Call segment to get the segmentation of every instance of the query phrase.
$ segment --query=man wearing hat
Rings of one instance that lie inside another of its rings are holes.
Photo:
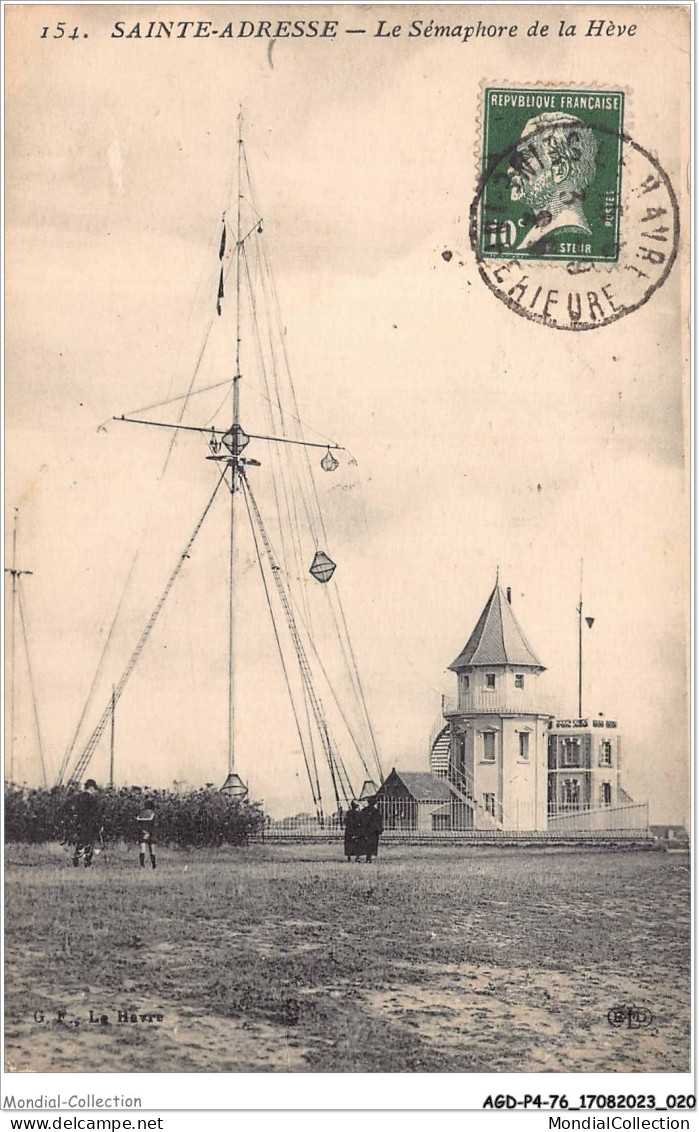
[[[377,799],[374,795],[368,799],[367,805],[362,815],[362,824],[364,836],[366,858],[366,863],[370,862],[373,857],[377,857],[378,853],[379,838],[383,830],[383,821],[381,813],[377,805]]]
[[[95,843],[102,833],[102,802],[99,796],[95,780],[89,779],[85,783],[83,792],[78,795],[75,811],[76,829],[76,845],[73,860],[74,867],[78,867],[82,858],[86,868],[91,866],[94,853]]]
[[[344,850],[348,863],[354,858],[355,862],[359,861],[364,851],[364,846],[362,822],[362,817],[357,800],[352,800],[349,809],[345,815],[344,842]]]

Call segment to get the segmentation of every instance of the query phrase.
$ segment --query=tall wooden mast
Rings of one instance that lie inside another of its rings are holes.
[[[239,660],[236,623],[238,615],[237,574],[241,516],[249,521],[270,618],[313,799],[321,823],[323,811],[313,738],[316,732],[326,758],[338,810],[354,795],[349,775],[334,740],[315,684],[322,673],[337,706],[340,716],[368,776],[369,770],[355,733],[344,712],[314,644],[312,631],[293,611],[293,596],[276,555],[247,477],[247,466],[260,467],[260,461],[247,456],[246,448],[252,439],[274,445],[276,451],[285,451],[289,445],[326,451],[319,465],[327,473],[339,467],[333,452],[342,448],[333,442],[307,441],[296,426],[288,436],[281,414],[286,413],[300,426],[293,387],[288,373],[293,411],[283,409],[279,394],[276,351],[270,335],[270,360],[275,384],[273,397],[262,394],[281,419],[270,413],[271,434],[247,433],[242,426],[240,409],[243,323],[242,294],[245,285],[250,289],[250,332],[261,353],[259,360],[266,386],[267,376],[247,255],[248,238],[262,234],[262,222],[252,192],[244,146],[242,107],[237,118],[237,186],[234,261],[226,254],[227,238],[233,229],[224,212],[219,252],[219,278],[216,311],[221,316],[227,273],[235,270],[235,360],[229,401],[227,393],[219,410],[231,410],[227,428],[216,428],[212,423],[219,411],[204,425],[184,424],[181,418],[173,423],[123,415],[116,420],[198,434],[208,441],[208,459],[222,463],[220,479],[146,626],[99,721],[86,744],[69,781],[76,781],[86,768],[103,733],[114,714],[114,708],[144,648],[151,631],[221,484],[229,488],[228,615],[227,777],[220,791],[233,798],[245,798],[249,790],[235,769],[239,753],[236,737],[236,669]],[[318,541],[322,532],[313,521],[313,508],[319,505],[312,479],[308,488],[301,473],[297,473],[316,552],[307,572],[321,585],[330,581],[337,567]],[[381,781],[383,777],[350,642],[343,643],[347,630],[339,595],[333,590],[337,608],[331,604],[331,613],[346,663],[354,665],[353,692],[361,700]],[[279,630],[285,621],[298,664],[298,683],[292,681]],[[281,491],[289,524],[299,524],[295,508],[289,508],[287,479],[281,472]],[[269,267],[258,249],[256,263],[262,271],[262,287],[267,295]],[[275,485],[274,492],[280,524],[283,518]],[[283,340],[281,346],[285,372],[288,366]],[[192,392],[198,364],[184,401]],[[293,551],[300,558],[300,541]]]
[[[240,431],[241,323],[241,211],[242,186],[242,106],[238,117],[237,168],[236,266],[236,333],[235,370],[232,386],[232,425],[233,451],[229,462],[230,478],[229,597],[229,649],[228,664],[229,670],[228,693],[228,775],[234,774],[235,760],[235,569],[236,545],[236,496],[238,489],[238,439]]]
[[[23,575],[31,575],[33,571],[17,569],[17,541],[18,509],[15,507],[12,543],[12,567],[5,567],[5,572],[10,574],[12,580],[11,589],[10,661],[10,721],[9,754],[7,769],[7,782],[14,782],[15,733],[16,677],[16,617],[18,598],[18,586],[19,578]]]

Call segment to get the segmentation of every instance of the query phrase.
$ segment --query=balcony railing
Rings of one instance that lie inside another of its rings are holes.
[[[498,690],[465,692],[459,697],[442,695],[442,713],[446,718],[460,714],[524,714],[555,715],[555,711],[543,701],[516,689],[511,689],[504,692]]]

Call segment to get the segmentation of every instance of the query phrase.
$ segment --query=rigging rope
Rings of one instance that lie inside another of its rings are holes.
[[[119,700],[141,654],[166,600],[212,505],[225,476],[225,467],[209,500],[173,570],[135,647],[102,715],[87,742],[69,779],[69,784],[78,784],[89,763],[110,719],[113,707]]]
[[[360,744],[357,740],[326,670],[320,655],[316,649],[312,634],[308,625],[304,622],[302,613],[299,610],[299,618],[306,632],[310,646],[326,681],[328,687],[355,748],[366,773],[370,776],[370,772],[362,753]],[[291,600],[294,600],[292,595]]]
[[[327,543],[327,536],[315,489],[315,485],[310,468],[309,451],[305,448],[297,455],[300,461],[291,465],[295,474],[308,525],[317,548],[322,543]],[[268,320],[268,339],[274,384],[275,403],[279,412],[282,430],[286,433],[285,424],[282,415],[282,398],[279,381],[279,372],[271,324]],[[285,364],[285,373],[293,404],[298,414],[298,407],[281,328],[281,316],[277,311],[277,337],[281,340],[283,360]],[[268,309],[270,304],[264,271],[261,276],[263,293]],[[290,432],[297,439],[304,439],[302,429],[297,427]],[[309,500],[315,499],[315,514],[309,506]],[[264,258],[260,255],[260,264],[264,268]],[[259,245],[264,253],[264,245],[260,239]]]
[[[186,399],[191,396],[195,396],[201,393],[232,384],[232,378],[226,378],[226,379],[178,395],[140,408],[127,411],[123,415],[128,417],[157,408],[165,406]],[[104,423],[105,425],[114,418],[109,417]]]
[[[240,476],[244,489],[248,496],[265,551],[296,652],[302,680],[307,690],[309,700],[318,732],[324,749],[330,772],[337,805],[340,809],[340,795],[338,789],[335,766],[335,755],[322,705],[314,686],[312,674],[303,644],[300,636],[287,590],[261,515],[257,506],[255,498],[243,469],[241,469]]]
[[[204,428],[212,425],[223,408],[228,403],[230,395],[230,390],[233,384],[233,379],[229,379],[226,383],[229,387],[215,410],[207,419],[204,423]]]
[[[141,549],[140,545],[133,558],[115,615],[113,620],[84,706],[74,734],[61,763],[56,784],[61,785],[77,742],[81,727],[92,702],[94,692],[131,578]],[[193,389],[204,355],[215,320],[212,313],[186,393],[158,402],[122,415],[129,416],[179,401],[184,402],[176,423],[181,423],[191,396],[225,385],[231,385],[230,378],[197,390]],[[178,432],[174,429],[165,458],[157,478],[161,483],[167,471]],[[231,165],[228,181],[228,189],[225,199],[230,199],[233,191],[234,169]],[[203,279],[198,285],[196,293],[198,295],[203,285]],[[218,222],[215,233],[218,237]],[[190,308],[188,323],[192,313]],[[107,425],[106,420],[100,427]]]
[[[21,577],[18,577],[16,589],[21,626],[24,643],[32,704],[44,786],[48,785],[41,731],[39,721],[37,700],[31,663],[27,630],[22,596]]]
[[[213,326],[216,320],[212,313],[203,341],[186,394],[176,423],[181,423],[189,403],[189,399],[193,394],[193,387],[201,365]],[[164,463],[159,477],[161,480],[167,469],[177,438],[177,430],[173,430],[173,434],[170,441]],[[231,256],[225,269],[224,278],[227,279],[231,266],[238,254],[237,248]]]
[[[281,455],[274,453],[279,462],[282,492],[301,597],[307,623],[303,626],[324,677],[367,775],[370,774],[358,742],[314,644],[311,626],[311,608],[308,602],[308,586],[302,556],[299,515],[296,504],[297,494],[301,496],[314,545],[319,546],[317,521],[309,508],[307,487],[294,464],[294,454],[290,452],[288,475],[297,481],[298,491],[288,484]],[[243,262],[261,373],[266,393],[265,400],[269,404],[268,418],[272,432],[278,431],[285,437],[287,432],[282,405],[275,345],[271,326],[268,319],[268,348],[275,393],[273,401],[268,380],[259,321],[256,296],[247,251],[243,247]],[[336,795],[340,786],[348,803],[347,787],[351,798],[352,789],[349,777],[340,756],[335,751],[333,761],[329,763]],[[281,536],[283,556],[288,569],[285,531],[273,463],[272,478],[278,525]],[[351,667],[334,611],[331,606],[335,627],[351,682]],[[303,684],[307,719],[309,709],[308,688]],[[305,469],[308,479],[312,481],[310,462],[306,459]],[[302,440],[303,432],[298,427],[291,433]],[[322,525],[318,501],[316,496],[316,515]],[[286,374],[289,385],[293,388],[290,373],[287,366]],[[275,427],[275,406],[279,416]],[[255,266],[260,267],[259,256]],[[313,731],[309,736],[313,744]],[[302,422],[296,417],[297,426]],[[292,590],[288,591],[293,602]],[[301,613],[301,624],[305,619]]]
[[[291,548],[296,572],[299,578],[304,577],[303,563],[298,516],[296,509],[295,493],[288,487],[284,461],[281,452],[274,448],[271,461],[272,481],[278,525],[281,537],[282,555],[287,573],[290,573],[289,566],[290,556],[287,551],[285,531],[277,486],[277,477],[275,473],[275,463],[277,464],[291,541]],[[248,259],[244,249],[243,260],[246,270],[246,279],[252,314],[253,328],[257,345],[260,368],[266,392],[270,392],[262,345],[257,309],[257,305],[251,278]],[[266,396],[269,407],[267,417],[271,432],[280,431],[283,438],[286,436],[285,423],[281,416],[276,422],[273,411],[274,407],[271,397]],[[307,595],[304,587],[303,596],[308,619],[310,619],[310,610],[307,604]],[[293,453],[287,453],[286,458],[291,464]]]
[[[321,791],[314,749],[311,744],[313,775],[307,754],[302,730],[293,695],[289,676],[278,630],[266,577],[264,572],[262,556],[247,493],[243,490],[243,495],[250,524],[265,595],[289,697],[310,786],[317,817],[320,825],[324,825],[324,817],[322,807]]]
[[[356,659],[337,583],[335,583],[335,592],[345,632],[347,643],[352,660],[352,665],[362,706],[364,711],[364,716],[371,740],[372,749],[379,777],[379,784],[383,783],[384,776],[379,754],[378,747],[366,700]]]
[[[327,590],[327,598],[346,665],[368,734],[380,782],[383,782],[383,773],[375,734],[371,720],[348,627],[338,583],[336,578]],[[281,329],[281,313],[275,285],[266,255],[264,243],[261,239],[255,243],[260,249],[259,260],[263,269],[262,285],[269,304],[276,316],[278,335],[281,344],[284,363],[293,403],[298,414],[298,408],[286,345]],[[299,455],[306,472],[306,481],[310,484],[318,520],[324,541],[327,545],[327,537],[315,481],[311,471],[308,451],[304,449]],[[281,414],[281,403],[270,327],[269,343],[277,395],[277,405]],[[307,505],[303,482],[300,476],[299,486],[310,527],[318,544],[316,531]],[[342,630],[332,600],[333,590],[336,598],[342,625]],[[251,194],[252,187],[246,162],[246,167]],[[243,259],[247,266],[247,254]]]
[[[283,416],[293,420],[305,430],[312,432],[319,437],[330,446],[337,446],[335,440],[321,432],[316,428],[303,421],[281,405],[276,405]],[[272,404],[272,400],[250,382],[241,376],[240,381],[248,388],[262,399],[268,401]]]
[[[62,759],[57,779],[57,785],[61,785],[75,748],[76,743],[85,718],[91,706],[95,690],[102,671],[105,659],[125,598],[128,587],[140,553],[140,547],[134,554],[120,598],[106,638],[90,688],[72,739]]]

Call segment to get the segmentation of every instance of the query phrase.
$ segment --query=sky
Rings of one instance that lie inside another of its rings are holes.
[[[658,75],[683,63],[681,12],[669,11],[664,39],[630,43],[460,42],[349,37],[332,41],[140,41],[109,38],[119,8],[70,9],[88,40],[41,42],[37,8],[11,9],[7,131],[6,541],[19,507],[19,567],[34,570],[22,583],[35,687],[50,781],[73,737],[110,623],[137,554],[97,692],[81,735],[88,735],[214,485],[200,444],[179,440],[165,478],[158,479],[169,441],[157,431],[109,422],[112,416],[183,393],[191,378],[215,302],[221,212],[232,203],[237,107],[244,106],[245,138],[280,303],[301,418],[348,449],[336,474],[316,478],[347,617],[384,768],[427,769],[428,740],[456,678],[446,670],[467,639],[499,573],[528,639],[547,670],[539,681],[542,702],[563,717],[577,713],[577,601],[583,559],[585,611],[596,619],[584,642],[585,712],[616,717],[623,740],[625,788],[660,822],[688,819],[688,697],[689,541],[686,279],[681,261],[648,306],[609,327],[582,334],[559,333],[517,317],[481,282],[468,241],[468,213],[478,174],[481,82],[531,83],[531,73],[579,74],[581,52],[586,83],[626,89],[629,132],[659,157],[682,197],[682,130],[681,86],[660,90]],[[116,780],[160,786],[223,781],[226,769],[226,506],[218,498],[120,703],[116,723]],[[239,733],[237,769],[274,816],[312,808],[290,723],[250,544],[241,543]],[[17,652],[16,777],[39,780],[26,668]],[[231,375],[234,331],[223,318],[200,378]],[[243,421],[259,419],[260,405],[243,385]],[[254,385],[255,350],[245,341],[242,368]],[[91,769],[104,782],[109,754],[103,743]],[[156,18],[157,9],[132,8],[127,22]]]

